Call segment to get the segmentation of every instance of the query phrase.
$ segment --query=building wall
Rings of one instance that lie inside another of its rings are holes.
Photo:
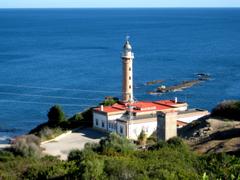
[[[101,113],[93,112],[93,127],[112,132],[116,132],[117,128],[116,121],[116,119],[120,118],[123,115],[121,114],[109,115],[105,114],[107,115]]]
[[[107,130],[107,115],[102,114],[94,112],[93,113],[93,127],[102,129],[103,130]]]
[[[157,126],[157,120],[154,120],[156,121],[142,123],[136,124],[129,124],[128,129],[129,127],[129,133],[128,138],[130,139],[137,140],[139,135],[140,134],[142,130],[144,130],[148,137],[156,130]]]
[[[126,137],[127,135],[127,130],[126,123],[124,122],[119,122],[118,120],[117,125],[116,132],[121,135]]]
[[[177,136],[177,112],[169,112],[165,113],[161,112],[158,112],[157,115],[157,134],[158,140],[163,140],[165,141],[173,137]]]
[[[187,104],[186,106],[175,107],[174,110],[177,111],[186,111],[188,108]],[[172,109],[169,110],[172,111]]]
[[[117,130],[117,124],[116,119],[118,119],[122,116],[122,112],[121,114],[111,115],[108,116],[108,131],[112,132],[116,132]]]

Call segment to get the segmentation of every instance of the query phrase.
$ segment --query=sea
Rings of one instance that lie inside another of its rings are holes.
[[[67,118],[90,107],[98,105],[107,95],[121,98],[122,67],[121,60],[121,52],[126,36],[130,36],[130,41],[135,55],[133,71],[134,75],[134,97],[136,101],[145,100],[151,101],[178,97],[178,101],[186,101],[190,108],[202,108],[211,111],[213,107],[223,100],[240,98],[240,9],[235,8],[221,9],[196,9],[166,9],[157,8],[149,9],[128,9],[0,9],[0,143],[6,143],[7,139],[26,133],[39,124],[47,121],[47,114],[50,107],[56,104],[61,105]],[[179,91],[156,95],[149,95],[148,91],[154,91],[160,85],[170,86],[189,80],[195,79],[198,73],[208,74],[210,79],[190,88]],[[146,82],[154,80],[164,80],[164,83],[147,86]]]

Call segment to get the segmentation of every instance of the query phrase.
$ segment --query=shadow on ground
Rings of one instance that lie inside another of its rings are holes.
[[[84,137],[85,137],[93,139],[101,139],[102,137],[106,137],[107,133],[103,132],[90,128],[82,128],[80,129],[74,130],[73,133],[82,133]]]

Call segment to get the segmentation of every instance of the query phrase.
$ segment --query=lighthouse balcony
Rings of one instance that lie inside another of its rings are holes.
[[[130,52],[126,52],[128,53],[125,52],[123,53],[122,54],[122,58],[129,58],[133,59],[134,57],[134,53]]]

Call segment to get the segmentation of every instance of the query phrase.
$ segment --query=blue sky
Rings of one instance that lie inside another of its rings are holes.
[[[112,7],[240,7],[240,0],[117,0],[119,1],[113,0],[0,0],[0,8],[54,8],[52,7],[61,8],[66,8],[73,7],[86,8],[91,7],[95,8]]]

